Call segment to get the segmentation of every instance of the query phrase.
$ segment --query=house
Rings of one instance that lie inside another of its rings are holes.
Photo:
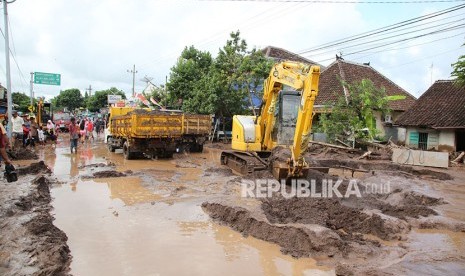
[[[319,84],[319,93],[315,102],[315,110],[317,114],[316,119],[318,118],[318,114],[325,111],[327,106],[335,102],[341,97],[346,97],[347,100],[350,95],[349,92],[340,82],[343,81],[350,83],[358,82],[364,79],[369,79],[373,82],[375,86],[380,88],[384,87],[388,96],[393,96],[398,95],[406,98],[389,102],[390,114],[383,114],[379,113],[375,114],[376,123],[376,127],[379,131],[380,135],[395,141],[399,139],[403,140],[405,133],[399,132],[398,128],[392,126],[392,122],[398,118],[403,113],[411,107],[416,101],[415,97],[376,70],[368,63],[360,64],[345,60],[336,56],[336,60],[321,72]]]
[[[322,70],[326,67],[318,63],[296,54],[284,49],[272,46],[268,46],[261,50],[265,55],[268,58],[272,59],[277,62],[282,61],[288,60],[302,63],[310,65],[316,65],[320,66],[321,71]]]
[[[406,128],[405,144],[413,148],[428,150],[432,149],[440,151],[465,151],[465,86],[460,87],[452,80],[439,80],[434,83],[416,102],[410,109],[403,114],[395,121],[398,125]]]

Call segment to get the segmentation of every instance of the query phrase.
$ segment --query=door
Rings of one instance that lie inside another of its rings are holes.
[[[458,130],[455,132],[456,138],[456,151],[465,151],[465,130]]]

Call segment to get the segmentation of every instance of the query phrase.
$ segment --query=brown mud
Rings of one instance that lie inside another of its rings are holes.
[[[342,154],[336,158],[330,158],[326,155],[322,156],[315,156],[313,153],[307,152],[304,156],[307,162],[311,166],[324,167],[337,168],[341,167],[372,171],[383,171],[401,173],[406,177],[411,177],[428,178],[440,180],[452,180],[453,178],[450,174],[444,171],[432,170],[433,169],[415,168],[410,166],[392,163],[388,161],[365,161],[348,159],[352,156],[349,154]],[[273,152],[271,162],[274,161],[286,162],[291,156],[289,149],[282,147],[275,147],[272,152]]]
[[[86,175],[82,176],[83,179],[102,178],[108,178],[121,177],[125,177],[133,173],[129,170],[124,172],[121,172],[113,170],[102,170],[104,171],[100,171],[92,173],[92,175]]]
[[[362,197],[358,198],[354,196],[340,198],[333,195],[331,198],[297,197],[286,198],[277,192],[272,197],[255,199],[258,203],[250,205],[238,204],[237,200],[225,198],[207,201],[202,204],[203,209],[213,219],[232,228],[246,236],[251,236],[277,244],[281,247],[282,252],[297,257],[319,257],[330,258],[322,263],[336,266],[336,275],[374,274],[390,274],[377,267],[376,263],[398,262],[409,250],[403,243],[409,240],[413,228],[444,229],[463,232],[465,224],[440,216],[436,208],[449,203],[443,198],[421,193],[424,184],[423,180],[440,181],[453,180],[454,176],[442,171],[416,168],[385,162],[375,162],[329,159],[317,159],[306,155],[307,161],[314,166],[345,167],[369,171],[357,183],[366,190],[361,189]],[[373,180],[390,182],[389,191],[381,193],[371,193],[365,184]],[[238,186],[241,180],[272,179],[272,174],[267,171],[260,171],[231,183]],[[338,180],[338,176],[326,174],[311,170],[307,180],[315,180],[318,184],[324,179]],[[275,148],[272,160],[284,161],[291,156],[287,149]],[[343,195],[349,184],[350,179],[344,178],[338,189]],[[383,243],[400,242],[399,245],[386,248]],[[321,192],[321,186],[317,186],[315,192]],[[408,184],[410,178],[419,179]],[[359,264],[360,259],[366,260]]]
[[[50,214],[51,204],[50,186],[56,181],[48,176],[50,170],[40,161],[23,168],[18,169],[19,178],[17,182],[11,183],[1,182],[0,187],[0,199],[2,203],[0,207],[0,228],[2,232],[0,236],[0,275],[69,275],[71,256],[66,234],[53,225],[54,217]]]
[[[7,150],[7,153],[10,159],[15,160],[34,160],[38,159],[38,155],[33,151],[28,148],[19,147],[12,150]]]

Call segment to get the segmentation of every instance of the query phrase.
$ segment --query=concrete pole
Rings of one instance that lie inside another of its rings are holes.
[[[30,104],[32,107],[34,103],[33,100],[33,78],[34,74],[33,72],[29,73],[31,74],[30,87]]]
[[[7,90],[8,120],[8,137],[11,138],[12,130],[12,111],[13,107],[11,87],[10,63],[10,59],[9,36],[8,19],[7,4],[8,4],[6,0],[3,0],[4,19],[5,41],[5,47],[6,69],[6,74]]]
[[[137,72],[135,69],[135,65],[133,65],[133,69],[131,70],[127,70],[127,72],[132,73],[133,77],[132,86],[132,96],[135,97],[135,75]]]

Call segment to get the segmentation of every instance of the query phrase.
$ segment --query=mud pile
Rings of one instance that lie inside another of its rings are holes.
[[[38,159],[38,157],[36,153],[27,148],[20,147],[13,150],[7,150],[7,153],[10,159],[15,160],[34,160]]]
[[[52,181],[42,174],[32,178],[23,174],[27,172],[36,171],[37,165],[32,168],[22,168],[23,176],[13,184],[0,184],[0,199],[2,203],[0,207],[0,217],[2,232],[0,239],[0,275],[68,275],[71,261],[70,250],[66,243],[67,237],[65,233],[53,225],[54,219],[50,213],[51,205],[50,186]]]
[[[30,164],[29,166],[24,167],[20,167],[16,169],[16,173],[17,172],[19,176],[24,175],[32,174],[36,174],[43,173],[50,174],[51,172],[50,168],[48,168],[44,162],[45,161],[38,161],[40,162]]]
[[[381,261],[385,258],[399,258],[405,254],[405,247],[386,250],[379,241],[404,241],[414,225],[424,218],[438,214],[432,207],[447,203],[441,198],[434,198],[409,189],[400,185],[394,185],[393,189],[380,193],[372,193],[362,180],[358,180],[361,196],[338,197],[334,192],[330,198],[306,197],[284,197],[282,193],[273,193],[272,197],[249,199],[255,200],[257,204],[238,203],[238,199],[222,199],[203,203],[202,207],[212,218],[240,232],[246,236],[250,235],[260,239],[278,244],[283,252],[296,257],[330,257],[330,262],[336,265],[351,260],[355,262],[360,259]],[[342,166],[367,170],[371,172],[364,179],[383,177],[390,180],[389,173],[403,172],[406,176],[419,178],[425,176],[436,179],[451,179],[450,174],[424,169],[416,169],[388,163],[312,159],[306,156],[309,163],[318,166],[338,167]],[[307,181],[314,180],[316,184],[321,184],[323,180],[337,182],[338,177],[310,169]],[[240,180],[273,179],[271,173],[267,171],[260,171],[249,177],[238,180],[235,185],[240,185]],[[285,161],[290,155],[288,150],[277,147],[273,153],[273,160]],[[351,183],[349,179],[341,179],[338,191],[344,196]],[[321,193],[323,185],[316,185],[314,192]],[[359,268],[353,268],[353,271],[362,272]],[[284,187],[288,191],[292,188],[288,185]],[[375,272],[377,267],[369,267]],[[344,270],[350,271],[344,266]]]

